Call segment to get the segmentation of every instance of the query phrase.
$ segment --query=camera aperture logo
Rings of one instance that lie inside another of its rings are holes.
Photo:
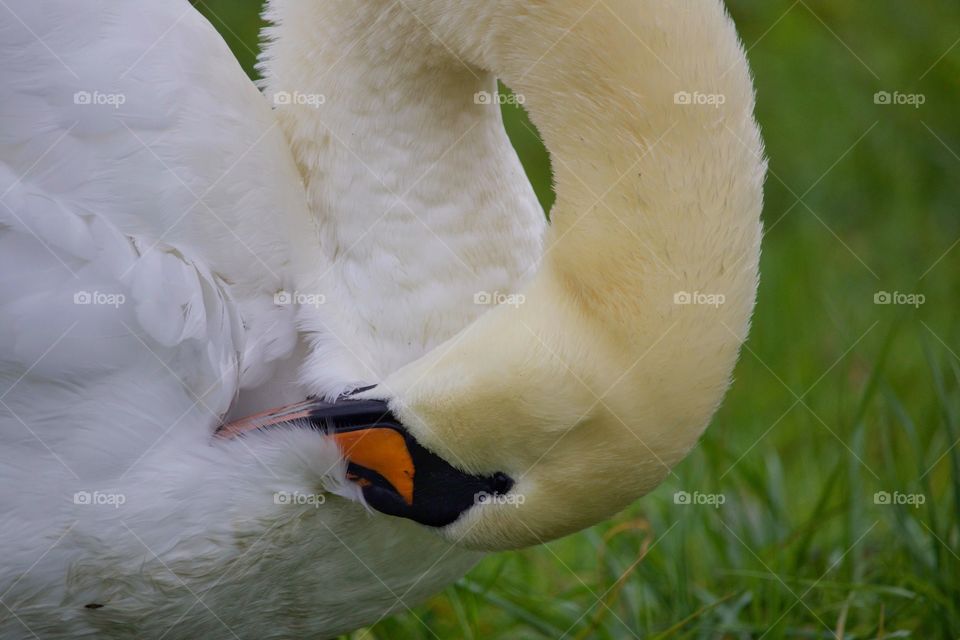
[[[308,93],[304,93],[297,91],[290,92],[286,91],[279,91],[272,94],[272,100],[274,105],[279,106],[286,106],[290,105],[303,106],[318,108],[326,103],[326,99],[324,94]]]
[[[874,304],[881,305],[903,305],[912,306],[918,308],[925,303],[925,295],[918,293],[904,293],[897,291],[892,292],[884,291],[877,291],[874,295]]]
[[[73,103],[77,105],[86,106],[108,106],[118,110],[126,101],[126,96],[122,93],[104,93],[96,90],[92,91],[81,90],[73,94]]]
[[[717,509],[726,502],[726,498],[724,494],[720,493],[715,494],[707,493],[703,493],[698,491],[690,492],[680,490],[675,492],[673,496],[674,503],[680,505],[703,505],[712,506]]]
[[[92,506],[111,506],[117,509],[126,502],[126,496],[122,493],[115,492],[87,491],[79,491],[73,494],[73,502],[75,505]]]
[[[496,504],[513,506],[518,507],[526,502],[524,494],[511,493],[501,494],[485,492],[479,492],[474,495],[474,505]]]
[[[697,91],[692,92],[684,91],[679,91],[674,94],[674,104],[684,106],[711,106],[717,109],[726,102],[726,98],[724,94],[718,93],[705,93]]]
[[[926,101],[926,95],[921,93],[913,94],[908,94],[897,91],[890,92],[886,91],[879,91],[874,94],[874,103],[878,105],[900,105],[911,106],[918,110]]]
[[[918,508],[926,502],[926,496],[921,493],[908,494],[897,491],[890,492],[884,491],[879,491],[874,494],[873,501],[875,505],[904,505]]]
[[[281,306],[293,305],[318,307],[326,303],[326,298],[324,294],[310,293],[305,293],[297,291],[290,292],[285,290],[281,290],[274,294],[274,304]]]
[[[121,293],[111,293],[96,291],[77,291],[73,296],[73,303],[77,305],[112,306],[118,308],[125,303],[126,299],[125,295]]]
[[[716,308],[725,303],[725,295],[718,293],[706,293],[698,291],[689,292],[687,291],[679,291],[674,293],[673,300],[674,304],[679,305],[699,305],[712,306]]]
[[[494,104],[501,105],[523,105],[525,102],[525,95],[516,93],[508,93],[504,94],[497,92],[480,91],[474,94],[474,103],[480,105],[490,105]]]
[[[474,304],[479,305],[504,305],[518,307],[524,303],[526,299],[524,294],[520,293],[503,293],[499,291],[490,292],[484,291],[479,291],[474,294]]]
[[[306,505],[316,508],[325,503],[326,495],[321,493],[306,493],[298,491],[289,492],[287,491],[278,491],[273,494],[273,503],[279,505],[294,505],[301,506]]]

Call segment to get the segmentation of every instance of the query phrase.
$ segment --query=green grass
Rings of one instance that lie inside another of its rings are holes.
[[[885,638],[960,638],[960,450],[960,303],[960,120],[956,117],[960,50],[960,5],[943,0],[923,3],[882,0],[854,3],[827,1],[757,3],[735,0],[729,4],[749,50],[758,89],[758,113],[771,159],[764,216],[766,226],[759,305],[733,388],[702,443],[660,488],[611,521],[542,547],[491,556],[459,583],[414,610],[353,634],[354,638]],[[200,3],[249,71],[256,47],[258,1],[212,0]],[[514,111],[506,121],[538,192],[549,203],[549,168],[541,146]],[[920,308],[873,305],[875,291],[922,293],[927,301]],[[925,94],[921,108],[873,104],[878,90]],[[677,490],[724,495],[722,506],[674,504]],[[922,506],[874,504],[877,491],[923,496]]]

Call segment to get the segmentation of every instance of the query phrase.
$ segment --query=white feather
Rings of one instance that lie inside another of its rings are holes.
[[[237,628],[256,638],[330,637],[413,604],[462,575],[481,556],[465,548],[510,548],[555,537],[599,521],[652,488],[695,443],[725,391],[755,298],[764,166],[748,68],[731,22],[718,0],[608,0],[608,10],[584,14],[576,3],[422,0],[403,3],[271,1],[263,70],[268,96],[288,95],[275,111],[244,76],[219,35],[183,0],[144,0],[138,3],[8,0],[0,24],[0,434],[0,594],[16,616],[0,622],[3,637],[216,637]],[[225,443],[210,440],[219,418],[371,383],[421,443],[467,470],[511,473],[525,504],[479,504],[442,531],[455,545],[408,521],[368,513],[329,440],[305,429],[264,433]],[[474,98],[497,87],[491,69],[522,92],[557,162],[558,198],[542,269],[538,266],[544,221],[494,106]],[[674,92],[701,88],[726,94],[720,109],[675,109]],[[727,295],[719,308],[674,304],[677,290],[704,288]],[[518,293],[523,286],[525,305],[491,309],[482,293]]]
[[[268,102],[246,78],[217,32],[184,0],[147,0],[136,3],[10,0],[0,22],[0,322],[0,505],[6,517],[0,523],[0,594],[17,616],[2,618],[2,637],[213,637],[233,627],[262,638],[339,634],[420,600],[464,573],[481,556],[452,546],[418,525],[366,511],[357,487],[346,482],[338,450],[318,433],[305,430],[252,435],[234,443],[212,442],[211,435],[221,418],[377,381],[451,336],[487,309],[472,303],[475,290],[509,288],[536,263],[543,217],[498,121],[483,113],[477,132],[496,153],[480,164],[475,149],[443,155],[450,140],[379,121],[402,106],[374,88],[337,84],[372,114],[328,114],[331,127],[347,140],[360,131],[377,142],[355,158],[344,149],[308,158],[296,141],[303,132],[278,124]],[[373,184],[367,167],[382,145],[392,149],[375,163],[390,191]],[[276,304],[281,291],[316,296],[307,304]],[[276,495],[313,496],[324,504],[277,503]],[[310,189],[324,189],[330,198],[308,202],[303,175]],[[468,177],[486,170],[505,179],[502,184]],[[320,67],[289,63],[309,75]],[[440,122],[442,136],[462,133]],[[318,136],[319,120],[301,124]],[[401,207],[395,196],[412,186]]]

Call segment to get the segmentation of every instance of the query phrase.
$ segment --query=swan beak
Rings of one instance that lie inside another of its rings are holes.
[[[488,475],[476,475],[464,472],[420,444],[392,413],[385,401],[372,399],[355,400],[348,397],[342,397],[334,402],[310,400],[271,410],[221,426],[215,437],[231,438],[249,431],[284,426],[313,429],[324,433],[336,441],[347,463],[347,479],[359,485],[369,506],[384,514],[410,519],[428,526],[443,527],[455,521],[465,512],[489,497],[508,493],[514,485],[513,479],[501,471]]]
[[[341,400],[331,403],[314,400],[301,402],[273,409],[221,426],[216,435],[221,438],[231,438],[248,431],[284,425],[304,426],[326,432],[336,441],[348,463],[347,478],[363,487],[385,483],[409,506],[413,504],[415,466],[401,425],[381,400]]]
[[[336,433],[331,435],[338,444],[344,456],[349,462],[347,478],[357,483],[362,487],[372,486],[373,482],[363,471],[376,473],[388,483],[408,506],[413,506],[415,465],[405,443],[404,437],[397,431],[390,428],[376,427]]]

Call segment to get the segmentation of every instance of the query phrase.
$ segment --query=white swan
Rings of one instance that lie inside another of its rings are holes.
[[[731,22],[719,2],[609,2],[593,11],[578,3],[409,1],[270,2],[273,27],[265,61],[268,95],[290,97],[276,112],[287,139],[212,29],[184,2],[78,4],[20,0],[0,22],[3,69],[0,146],[0,359],[1,601],[3,637],[233,637],[329,636],[374,621],[433,592],[465,571],[479,556],[469,549],[511,548],[548,540],[605,518],[652,488],[694,444],[722,397],[752,310],[756,286],[763,159],[747,66]],[[539,212],[493,106],[474,103],[477,91],[492,91],[494,74],[523,95],[555,161],[558,198],[538,269]],[[270,426],[228,441],[211,437],[224,413],[233,415],[369,384],[376,386],[331,404],[315,401],[259,419]],[[479,290],[513,292],[530,270],[522,304],[483,311],[472,300]],[[722,105],[675,104],[683,93],[723,95]],[[685,304],[685,293],[712,294],[719,305]],[[327,425],[336,437],[323,436],[293,415]],[[369,438],[339,454],[358,432]]]

